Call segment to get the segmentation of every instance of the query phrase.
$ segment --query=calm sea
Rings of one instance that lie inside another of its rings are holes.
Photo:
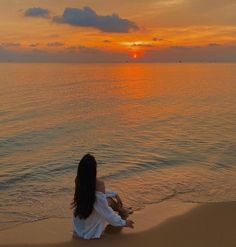
[[[207,202],[236,200],[236,64],[0,64],[0,230],[18,224],[53,217],[71,217],[70,203],[73,196],[74,182],[78,161],[87,152],[94,154],[98,162],[98,173],[105,181],[107,187],[119,192],[126,204],[138,209],[150,203],[158,203],[172,198],[186,202]]]

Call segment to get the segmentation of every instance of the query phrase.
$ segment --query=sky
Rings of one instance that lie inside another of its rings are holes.
[[[113,0],[0,0],[0,62],[123,62],[236,62],[236,0]]]

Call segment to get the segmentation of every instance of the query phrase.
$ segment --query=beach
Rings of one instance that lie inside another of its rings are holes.
[[[0,247],[21,247],[25,246],[38,247],[49,247],[96,246],[110,246],[112,242],[112,246],[142,246],[185,247],[236,247],[236,202],[225,202],[200,204],[192,203],[183,203],[175,201],[171,201],[158,204],[149,205],[142,210],[136,212],[129,218],[135,221],[135,229],[122,229],[122,231],[111,229],[104,234],[100,240],[85,240],[72,237],[71,226],[70,219],[51,219],[25,224],[6,230],[0,232]]]
[[[1,35],[0,40],[0,247],[207,247],[236,247],[236,40],[236,1],[159,0],[135,1],[114,0],[110,1],[46,0],[42,1],[28,0],[0,0]],[[116,215],[117,212],[131,220],[126,222]],[[96,237],[101,239],[86,240],[77,236],[75,232],[84,238],[89,239]]]

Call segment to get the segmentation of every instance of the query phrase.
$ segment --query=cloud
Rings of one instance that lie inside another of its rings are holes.
[[[112,43],[112,41],[110,40],[103,40],[104,43]]]
[[[69,46],[64,49],[68,50],[72,50],[71,51],[80,49],[80,46]]]
[[[163,41],[163,39],[162,38],[154,37],[152,40],[156,42],[157,41]]]
[[[175,62],[179,61],[188,62],[236,62],[236,45],[218,45],[213,47],[208,45],[202,46],[183,46],[173,46],[165,48],[159,49],[152,49],[147,51],[140,59],[140,61],[145,62]]]
[[[26,10],[25,9],[24,16],[29,17],[39,17],[48,18],[50,14],[50,11],[47,9],[42,8],[38,7],[34,7],[30,8]]]
[[[29,44],[29,47],[36,47],[40,44],[38,43],[33,43]]]
[[[208,46],[211,47],[217,47],[222,46],[220,44],[216,43],[209,43]]]
[[[110,50],[102,49],[95,47],[89,47],[78,44],[72,47],[66,47],[55,52],[55,50],[46,49],[46,50],[34,48],[22,49],[17,50],[0,46],[0,62],[49,62],[67,62],[73,63],[78,62],[82,63],[97,62],[118,62],[133,61],[131,57],[125,52],[115,52]],[[203,46],[175,46],[163,48],[158,47],[146,50],[141,56],[137,58],[136,62],[176,62],[180,61],[185,62],[236,62],[236,44],[228,45],[222,45],[213,47],[207,45]]]
[[[74,45],[76,46],[72,46],[66,47],[66,51],[67,50],[71,52],[84,53],[90,54],[88,53],[95,53],[100,52],[102,51],[97,48],[93,47],[89,47],[82,45]]]
[[[78,45],[78,46],[67,48],[58,52],[51,52],[47,50],[33,49],[14,51],[5,49],[0,46],[0,62],[52,62],[73,63],[79,63],[102,62],[125,62],[128,58],[128,54],[120,52],[113,52],[100,49],[93,47],[89,47]]]
[[[138,26],[133,22],[126,19],[124,19],[120,18],[117,14],[107,15],[98,15],[94,10],[89,7],[85,7],[81,9],[77,8],[66,8],[62,16],[55,16],[53,19],[54,22],[62,24],[62,23],[67,24],[74,26],[87,27],[91,27],[96,28],[104,32],[126,33],[132,30],[138,30]]]
[[[183,50],[187,50],[195,48],[198,48],[198,46],[193,47],[195,46],[186,46],[178,45],[176,46],[170,46],[169,49],[181,50],[179,51]]]
[[[66,50],[75,51],[81,50],[85,48],[85,46],[79,45],[75,45],[73,46],[69,46],[65,48]]]
[[[64,43],[58,42],[51,42],[47,44],[49,47],[60,47],[64,46]]]
[[[130,46],[133,47],[154,47],[154,45],[149,43],[134,43]]]
[[[58,34],[51,34],[46,37],[50,38],[59,38],[61,36]]]
[[[4,42],[0,44],[2,45],[0,46],[7,47],[18,47],[22,45],[20,43],[12,42]]]

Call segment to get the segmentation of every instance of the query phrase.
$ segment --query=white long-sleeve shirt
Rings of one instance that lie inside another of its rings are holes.
[[[78,216],[76,217],[73,216],[72,222],[74,233],[80,237],[87,239],[100,238],[100,237],[104,230],[107,224],[108,223],[114,226],[124,226],[127,222],[124,220],[111,209],[113,208],[109,207],[109,206],[106,198],[109,197],[109,192],[105,194],[101,192],[97,191],[95,192],[96,198],[93,210],[89,217],[85,219],[80,219]]]

